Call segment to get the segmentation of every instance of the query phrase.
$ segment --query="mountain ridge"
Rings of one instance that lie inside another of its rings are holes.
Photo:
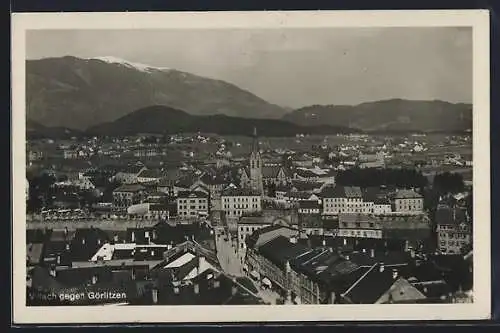
[[[225,81],[208,78],[174,69],[164,69],[142,64],[139,67],[134,63],[106,57],[85,59],[72,56],[65,56],[30,60],[26,60],[26,80],[27,116],[45,126],[58,127],[65,127],[82,130],[98,124],[115,120],[135,110],[153,105],[167,105],[173,108],[181,109],[194,115],[224,114],[249,118],[265,118],[280,119],[287,111],[278,105],[272,104],[249,92]]]
[[[184,111],[160,105],[155,105],[137,110],[114,121],[94,126],[88,129],[86,133],[90,135],[100,135],[123,136],[141,133],[171,134],[200,132],[205,133],[213,133],[221,135],[234,135],[249,134],[253,132],[253,127],[258,128],[260,136],[280,136],[289,137],[298,134],[325,134],[348,133],[358,132],[356,130],[343,127],[325,126],[318,126],[304,127],[281,120],[275,119],[265,119],[234,117],[220,114],[201,116],[191,115]]]
[[[464,131],[472,129],[472,105],[465,103],[453,103],[440,100],[409,100],[397,98],[366,102],[355,105],[312,105],[300,108],[284,115],[281,119],[305,126],[314,126],[320,124],[358,128],[364,131],[391,131],[395,130],[404,131]]]

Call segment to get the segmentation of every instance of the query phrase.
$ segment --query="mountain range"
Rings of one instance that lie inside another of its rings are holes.
[[[227,82],[202,77],[173,69],[152,67],[111,57],[106,57],[91,59],[83,59],[70,56],[56,58],[48,58],[26,61],[26,79],[27,117],[43,125],[50,126],[60,126],[82,130],[98,124],[115,120],[138,109],[154,105],[166,105],[196,115],[222,114],[247,118],[281,118],[287,111]]]
[[[244,131],[258,123],[260,128],[280,128],[275,133],[290,133],[296,130],[303,133],[316,133],[344,131],[348,128],[370,132],[413,131],[464,131],[472,128],[472,105],[439,101],[418,101],[395,99],[369,102],[351,106],[341,105],[313,105],[294,110],[269,103],[255,95],[227,82],[203,77],[169,68],[159,68],[111,57],[102,57],[87,59],[67,56],[26,61],[26,75],[27,119],[40,126],[37,131],[49,133],[54,131],[60,134],[67,132],[100,131],[129,121],[144,122],[149,125],[132,124],[120,132],[134,131],[134,127],[157,128],[147,117],[152,116],[168,127],[160,132],[209,129],[213,131],[226,133],[234,131],[229,124],[236,125]],[[181,118],[177,121],[174,115]],[[168,119],[168,124],[163,123]]]
[[[249,135],[253,133],[254,128],[257,128],[259,135],[285,137],[294,136],[299,133],[306,134],[326,134],[349,133],[356,132],[355,130],[347,128],[322,125],[311,126],[305,127],[285,121],[276,119],[253,119],[220,115],[197,116],[191,115],[183,111],[164,106],[152,106],[135,111],[112,122],[101,124],[90,128],[85,132],[90,135],[126,136],[140,133],[163,134],[188,133],[215,133],[221,135]]]
[[[379,131],[383,132],[400,131],[449,132],[472,130],[472,105],[460,103],[456,104],[437,100],[431,101],[420,101],[397,99],[386,100],[364,103],[352,106],[332,105],[314,105],[295,110],[285,115],[282,119],[305,126],[315,126],[324,124],[362,129],[363,131],[374,132]]]

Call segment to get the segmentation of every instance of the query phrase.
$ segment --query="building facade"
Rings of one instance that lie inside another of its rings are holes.
[[[398,190],[393,198],[394,211],[400,213],[415,213],[422,212],[424,207],[424,201],[422,195],[412,190]]]
[[[137,204],[142,203],[146,196],[146,189],[144,186],[137,184],[124,184],[113,191],[113,196],[112,211],[115,213],[126,213],[128,207]]]
[[[262,211],[261,195],[257,192],[251,190],[231,188],[223,191],[221,198],[221,209],[225,214],[227,218],[238,218],[245,214],[250,213],[256,213]]]
[[[181,218],[196,218],[202,216],[208,216],[209,210],[209,198],[208,194],[200,191],[183,191],[178,193],[177,202],[177,215]]]

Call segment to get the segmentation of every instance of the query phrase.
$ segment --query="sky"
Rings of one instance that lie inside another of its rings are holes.
[[[408,27],[402,28],[332,28],[236,30],[232,29],[197,30],[191,29],[146,30],[29,30],[26,39],[26,55],[29,60],[70,55],[84,58],[111,56],[159,67],[167,67],[229,82],[249,91],[270,102],[281,106],[295,108],[315,104],[352,105],[370,101],[394,98],[418,100],[437,100],[472,103],[472,29],[463,27]]]

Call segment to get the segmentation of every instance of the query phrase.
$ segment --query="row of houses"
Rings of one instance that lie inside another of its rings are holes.
[[[399,251],[378,250],[374,247],[340,253],[334,244],[322,244],[318,246],[312,246],[307,238],[301,237],[298,230],[282,226],[270,226],[254,233],[247,241],[247,253],[245,261],[245,268],[249,276],[285,295],[296,304],[372,304],[459,301],[458,298],[465,296],[455,292],[469,290],[472,286],[472,275],[469,270],[471,264],[460,258],[452,265],[454,270],[442,269],[442,263],[437,264],[438,258],[432,258],[412,250]],[[469,274],[457,275],[457,272]]]
[[[27,266],[28,266],[26,301],[28,305],[102,305],[106,304],[155,305],[219,305],[230,304],[237,305],[264,304],[255,291],[248,288],[248,281],[237,280],[225,274],[221,268],[214,250],[206,247],[197,240],[185,239],[190,234],[174,228],[157,227],[150,230],[128,230],[123,239],[117,235],[110,238],[104,231],[97,229],[82,229],[62,233],[53,231],[46,235],[29,235]]]

